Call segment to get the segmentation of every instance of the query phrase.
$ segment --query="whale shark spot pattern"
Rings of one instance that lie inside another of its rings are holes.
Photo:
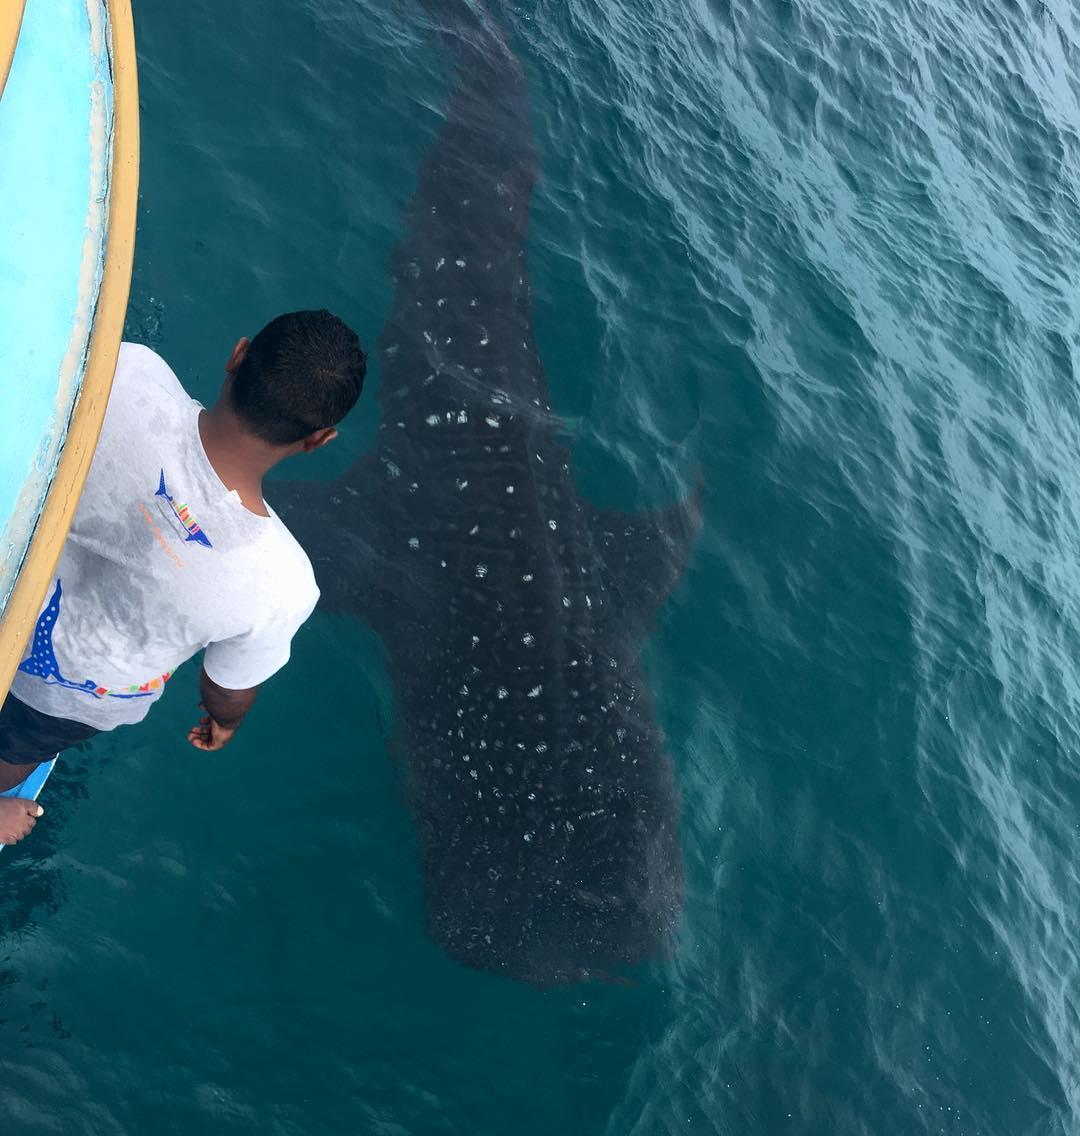
[[[395,305],[383,334],[383,420],[410,424],[379,431],[376,448],[342,475],[350,513],[329,509],[325,486],[275,486],[290,507],[289,523],[313,559],[326,610],[362,617],[383,640],[396,703],[394,747],[408,763],[409,803],[420,841],[429,937],[460,963],[539,985],[575,981],[663,954],[674,945],[684,888],[674,771],[641,669],[641,641],[682,571],[701,520],[697,493],[666,509],[630,515],[598,510],[581,497],[569,471],[565,426],[552,415],[535,330],[524,248],[536,164],[524,72],[482,5],[453,4],[470,32],[447,37],[458,55],[456,75],[438,139],[422,162],[403,237],[392,257]],[[425,488],[415,495],[377,471],[388,461],[400,462]],[[417,271],[443,254],[465,261],[449,276]],[[422,540],[423,554],[406,554],[410,534]]]

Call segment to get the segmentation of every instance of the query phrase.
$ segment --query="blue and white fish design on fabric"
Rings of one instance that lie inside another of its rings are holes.
[[[196,542],[208,548],[213,547],[210,539],[191,513],[186,503],[177,503],[167,488],[164,469],[161,468],[159,486],[155,493],[155,497],[161,498],[168,506],[171,511],[171,515],[179,525],[180,531],[186,542]]]
[[[80,683],[65,678],[60,670],[53,646],[53,631],[61,612],[62,582],[57,578],[55,589],[40,617],[34,631],[31,653],[18,667],[20,672],[39,678],[47,683],[88,694],[97,698],[113,697],[122,698],[133,698],[150,696],[156,693],[170,677],[170,672],[143,684],[134,684],[128,687],[108,688],[88,679]]]

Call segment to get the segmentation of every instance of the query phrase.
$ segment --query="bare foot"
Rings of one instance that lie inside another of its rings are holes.
[[[45,813],[43,808],[35,801],[18,798],[0,798],[0,843],[5,844],[15,843],[27,836],[36,824],[36,819]]]

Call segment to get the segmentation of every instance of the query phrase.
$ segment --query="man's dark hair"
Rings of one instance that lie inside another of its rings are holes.
[[[291,445],[319,429],[334,426],[351,410],[360,394],[366,372],[366,356],[356,335],[343,321],[326,310],[286,313],[273,319],[253,338],[241,363],[232,374],[231,403],[239,418],[252,433],[273,445]]]

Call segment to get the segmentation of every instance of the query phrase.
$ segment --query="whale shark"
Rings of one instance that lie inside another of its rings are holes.
[[[394,700],[393,746],[403,758],[405,792],[420,837],[428,935],[457,961],[536,985],[625,976],[627,967],[672,951],[684,893],[676,783],[641,662],[642,645],[657,610],[679,578],[702,520],[699,490],[666,509],[634,513],[602,511],[583,499],[572,480],[564,428],[552,409],[536,339],[525,245],[537,165],[523,67],[490,15],[461,4],[462,17],[443,29],[457,64],[438,138],[422,159],[414,196],[404,211],[404,236],[392,255],[394,307],[381,337],[380,425],[375,448],[355,462],[335,485],[284,483],[272,501],[312,558],[326,610],[357,615],[383,639]]]

